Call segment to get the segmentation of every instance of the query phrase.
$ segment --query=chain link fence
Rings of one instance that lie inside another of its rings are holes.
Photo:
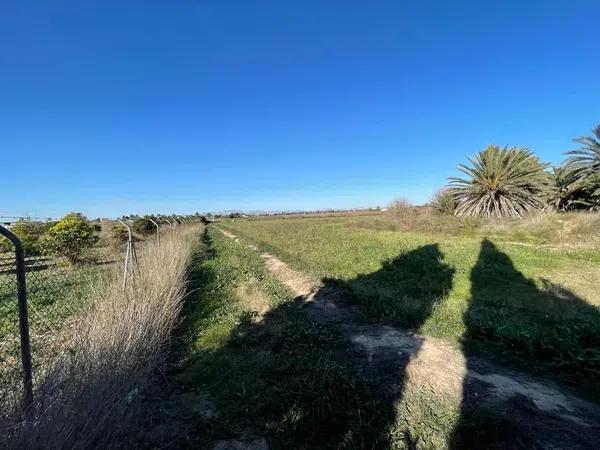
[[[39,385],[53,362],[65,348],[66,343],[79,315],[89,309],[91,302],[91,294],[95,285],[100,279],[103,265],[89,264],[78,266],[70,264],[59,257],[36,255],[24,258],[27,301],[29,337],[32,363],[33,386]],[[19,324],[19,309],[17,293],[17,262],[14,250],[0,252],[0,408],[4,414],[8,414],[23,405],[23,385],[24,375],[21,351],[21,342]],[[4,250],[11,246],[3,245]]]
[[[14,252],[10,253],[4,252],[0,254],[0,399],[2,411],[8,412],[13,407],[21,401],[23,377],[19,334],[16,269]]]
[[[40,386],[62,352],[69,351],[68,343],[80,317],[90,309],[96,292],[105,279],[104,275],[119,261],[124,261],[123,290],[135,274],[137,259],[134,243],[135,239],[156,238],[160,242],[160,231],[161,225],[171,232],[182,221],[163,218],[161,222],[150,220],[156,231],[146,236],[134,237],[131,226],[123,220],[109,221],[95,230],[98,235],[111,231],[118,222],[127,230],[126,240],[119,234],[117,240],[100,239],[100,243],[89,249],[90,255],[76,263],[70,262],[65,258],[45,254],[42,247],[28,243],[22,256],[23,264],[19,265],[15,245],[10,239],[14,238],[21,248],[20,241],[10,230],[10,224],[0,225],[0,434],[9,426],[11,417],[23,410],[31,399],[31,392]],[[48,222],[20,220],[14,224],[36,230],[46,229]],[[26,296],[20,303],[18,278],[25,278]],[[28,348],[23,354],[22,348]],[[27,342],[23,343],[24,335]]]

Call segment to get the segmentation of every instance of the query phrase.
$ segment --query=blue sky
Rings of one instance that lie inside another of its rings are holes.
[[[581,1],[311,1],[101,1],[3,1],[0,6],[0,142],[2,161],[0,214],[56,216],[75,209],[93,217],[152,212],[188,212],[233,209],[300,209],[383,205],[399,195],[422,203],[455,172],[458,163],[490,143],[528,146],[546,160],[559,163],[574,137],[588,133],[600,119],[600,26],[600,1]]]

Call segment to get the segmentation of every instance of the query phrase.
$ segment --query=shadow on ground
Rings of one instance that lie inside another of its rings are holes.
[[[186,444],[205,444],[234,436],[238,439],[252,441],[257,436],[267,436],[270,448],[390,448],[390,429],[396,421],[395,403],[402,391],[403,371],[409,358],[390,358],[377,364],[378,371],[367,370],[366,356],[350,349],[344,329],[353,319],[345,305],[337,303],[333,293],[339,291],[339,282],[332,280],[314,294],[308,303],[304,296],[285,302],[262,315],[250,312],[244,312],[223,345],[211,351],[197,352],[187,359],[185,367],[177,376],[180,383],[190,389],[209,393],[219,418],[199,421]],[[428,245],[403,254],[385,263],[380,270],[368,275],[359,275],[360,283],[370,285],[375,291],[384,282],[388,301],[403,302],[410,313],[411,326],[418,327],[430,314],[434,304],[445,296],[452,286],[453,269],[443,263],[443,256],[436,245]],[[197,283],[205,288],[220,284],[205,267],[197,277]],[[208,317],[202,309],[211,306],[190,303],[186,307],[189,323],[196,314]],[[412,445],[407,435],[407,448]]]
[[[454,269],[446,264],[438,245],[426,245],[385,262],[380,270],[348,281],[328,280],[316,292],[284,302],[264,313],[236,310],[229,281],[205,264],[197,264],[194,270],[193,285],[204,292],[204,297],[191,295],[185,307],[185,320],[178,338],[188,352],[173,375],[183,392],[179,398],[193,404],[188,410],[186,435],[173,440],[170,448],[211,447],[217,441],[225,449],[232,438],[246,443],[244,448],[308,448],[439,448],[414,431],[414,427],[396,427],[402,417],[396,406],[405,394],[409,365],[423,352],[424,338],[412,333],[386,327],[358,323],[356,311],[346,301],[348,291],[361,293],[363,307],[372,308],[379,315],[396,315],[408,329],[418,329],[452,288]],[[458,419],[444,444],[456,448],[543,448],[539,433],[545,433],[560,447],[568,442],[572,448],[588,448],[590,433],[577,437],[577,426],[570,430],[552,415],[539,412],[527,397],[512,394],[495,404],[500,411],[490,413],[482,396],[491,395],[490,386],[482,381],[481,373],[493,370],[476,358],[474,346],[465,344],[467,373],[458,379],[458,398],[463,397]],[[516,270],[507,256],[499,251],[488,241],[483,241],[478,263],[472,271],[472,299],[464,318],[469,329],[464,343],[479,339],[494,341],[503,337],[490,335],[484,324],[495,322],[494,331],[521,319],[507,316],[501,297],[489,295],[494,283],[501,283],[506,294],[528,290],[540,308],[552,304],[566,316],[566,307],[583,308],[571,294],[554,286],[542,291]],[[209,329],[219,331],[223,326],[228,332],[222,342],[199,349],[192,344]],[[219,258],[208,233],[204,239],[208,249],[205,259]],[[425,419],[421,429],[430,434],[434,425]],[[240,272],[242,280],[248,276],[245,267],[230,267]],[[356,341],[356,335],[376,345]],[[435,404],[421,406],[435,410]]]
[[[483,240],[478,259],[471,272],[471,297],[468,308],[464,315],[464,322],[467,328],[464,347],[467,354],[478,349],[468,343],[482,342],[492,347],[495,352],[518,358],[548,370],[552,375],[572,384],[590,384],[589,390],[598,389],[598,383],[591,374],[600,375],[600,315],[598,309],[565,287],[542,278],[540,286],[517,270],[508,255],[500,250],[489,240]]]
[[[481,244],[478,260],[471,272],[471,298],[464,319],[467,329],[463,341],[463,352],[466,358],[467,375],[464,380],[461,416],[457,425],[452,444],[457,448],[476,448],[482,437],[490,432],[489,427],[473,420],[481,400],[481,393],[468,374],[485,371],[479,356],[481,342],[507,357],[530,361],[531,369],[539,366],[542,373],[551,373],[573,383],[589,378],[590,373],[599,373],[600,319],[597,309],[568,289],[544,279],[541,288],[517,270],[509,256],[501,251],[491,241],[484,239]],[[593,428],[572,426],[548,414],[541,413],[532,399],[521,395],[514,395],[498,406],[500,414],[511,415],[514,428],[510,433],[515,438],[494,448],[545,448],[549,445],[555,448],[594,448],[600,438],[597,423]],[[586,388],[592,391],[598,388],[597,384]],[[521,436],[531,436],[531,440],[525,442]],[[496,426],[492,420],[489,425]]]

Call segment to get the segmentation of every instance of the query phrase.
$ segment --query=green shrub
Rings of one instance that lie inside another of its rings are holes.
[[[97,242],[98,238],[93,228],[84,216],[78,213],[69,213],[46,232],[43,241],[46,251],[65,257],[72,263],[80,262],[87,249],[94,245]]]
[[[453,214],[458,204],[455,196],[451,190],[447,189],[441,189],[435,193],[430,203],[433,208],[437,212],[441,214]]]
[[[26,256],[36,256],[42,254],[42,238],[44,234],[52,225],[52,223],[48,223],[19,219],[11,228],[11,230],[20,240],[23,246]],[[2,239],[0,242],[0,252],[10,252],[14,249],[13,244],[6,239]]]
[[[128,242],[128,231],[126,227],[119,223],[115,223],[111,226],[110,233],[111,240],[114,245],[119,246],[124,243]]]
[[[151,219],[155,219],[151,216],[145,216],[143,217],[138,217],[134,219],[132,227],[135,232],[142,234],[150,234],[156,231],[156,226],[152,223]]]

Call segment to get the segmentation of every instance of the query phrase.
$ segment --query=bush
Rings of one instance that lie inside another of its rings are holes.
[[[455,196],[450,189],[441,189],[435,193],[430,203],[433,208],[437,212],[441,214],[453,214],[458,204]]]
[[[20,219],[11,227],[11,231],[21,240],[26,256],[36,256],[42,254],[42,238],[44,234],[53,224],[36,221],[31,221]],[[0,242],[0,252],[10,252],[14,249],[13,244],[6,239],[3,238]]]
[[[118,246],[128,241],[128,231],[126,227],[119,223],[116,223],[111,226],[110,235],[112,243]]]
[[[43,240],[44,248],[48,251],[55,254],[66,257],[72,263],[76,263],[80,262],[87,249],[94,245],[98,239],[93,227],[90,225],[85,217],[78,213],[70,213],[50,228],[46,233]]]
[[[143,217],[138,217],[134,219],[132,227],[135,232],[142,234],[148,234],[152,233],[156,231],[156,227],[150,219],[154,219],[156,221],[155,217],[149,216],[145,216]]]
[[[390,215],[396,218],[401,218],[404,216],[414,208],[410,201],[404,198],[399,198],[392,201],[389,206],[388,210]]]

